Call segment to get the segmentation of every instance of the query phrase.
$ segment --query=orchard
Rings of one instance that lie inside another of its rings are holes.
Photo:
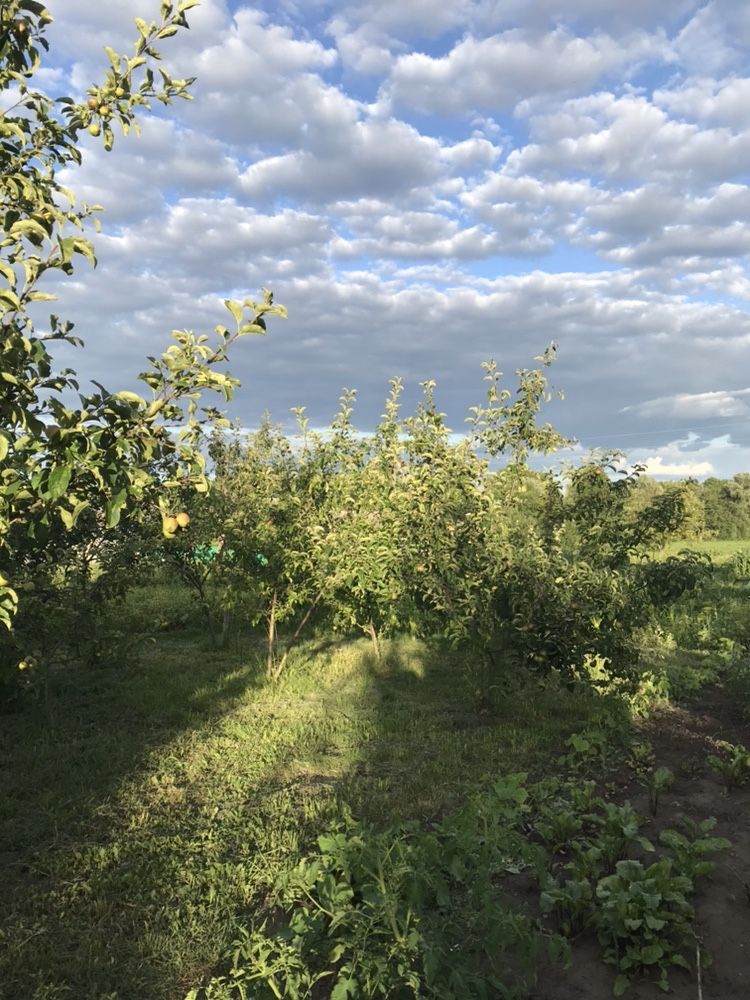
[[[716,935],[696,931],[696,896],[736,830],[699,814],[716,793],[746,804],[750,757],[741,739],[750,711],[746,601],[750,554],[739,549],[718,569],[710,560],[712,524],[740,533],[745,482],[657,484],[610,451],[564,467],[551,457],[571,443],[544,419],[554,343],[507,381],[493,359],[485,362],[462,435],[450,432],[434,381],[424,381],[416,408],[404,413],[402,379],[392,379],[378,426],[358,429],[355,389],[344,389],[329,427],[314,429],[301,405],[292,431],[265,416],[254,433],[240,433],[223,412],[240,386],[225,365],[286,311],[271,294],[224,301],[229,318],[208,334],[179,329],[137,377],[142,389],[83,388],[75,371],[55,365],[59,344],[85,350],[70,320],[52,314],[42,329],[34,320],[52,279],[96,264],[97,207],[85,206],[58,179],[81,162],[84,135],[112,150],[159,103],[191,99],[199,81],[172,78],[161,61],[163,43],[186,29],[197,0],[164,0],[154,22],[136,18],[132,53],[105,48],[106,68],[84,94],[52,98],[34,82],[44,64],[51,13],[38,0],[7,0],[0,10],[0,195],[0,687],[6,796],[0,853],[9,871],[0,978],[14,996],[240,1000],[247,997],[432,997],[444,1000],[526,997],[590,961],[607,967],[606,989],[619,996],[641,979],[668,990],[673,977],[702,974]],[[712,702],[717,729],[710,756],[693,764],[722,779],[696,794],[678,766],[658,719],[682,719],[684,744],[694,746],[685,718],[702,696]],[[737,892],[726,916],[743,927]]]

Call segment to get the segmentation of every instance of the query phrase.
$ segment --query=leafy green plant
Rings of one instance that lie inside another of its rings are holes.
[[[585,840],[583,843],[573,843],[572,848],[573,857],[564,867],[565,871],[569,873],[574,880],[590,880],[594,885],[604,873],[606,860],[602,848]]]
[[[742,744],[732,744],[726,741],[717,741],[716,746],[722,751],[721,755],[709,755],[707,759],[708,766],[723,778],[727,794],[734,788],[746,784],[750,779],[750,752]]]
[[[648,741],[635,743],[630,747],[629,756],[630,765],[636,777],[641,778],[645,775],[653,768],[654,762],[654,752],[652,744]]]
[[[564,958],[568,952],[562,938],[544,933],[531,918],[508,907],[494,882],[500,873],[516,866],[524,848],[520,827],[528,799],[521,774],[501,780],[425,833],[415,823],[379,833],[349,818],[318,839],[318,851],[279,878],[276,890],[277,917],[240,936],[230,952],[231,972],[189,995],[192,1000],[237,996],[306,998],[315,983],[325,983],[326,996],[343,1000],[348,997],[430,996],[444,1000],[479,1000],[490,995],[507,998],[523,995],[532,979],[541,947],[546,947],[554,959]]]
[[[699,822],[682,815],[679,820],[684,832],[669,829],[661,832],[659,836],[660,842],[669,848],[674,862],[675,870],[691,879],[694,884],[715,869],[717,863],[707,859],[707,855],[728,849],[731,845],[726,838],[710,836],[710,832],[715,828],[716,820],[713,816]]]
[[[628,801],[621,805],[601,800],[595,820],[597,831],[593,841],[600,850],[607,870],[611,871],[618,862],[627,858],[629,852],[637,848],[650,853],[654,851],[654,845],[640,834],[641,819]]]
[[[672,786],[674,779],[673,773],[667,767],[661,767],[651,770],[643,776],[643,783],[647,789],[649,798],[649,808],[652,816],[657,816],[658,805],[661,794]]]
[[[558,763],[567,767],[577,770],[592,764],[604,765],[610,750],[610,736],[604,728],[590,728],[578,733],[574,733],[565,741],[569,751],[560,757]]]
[[[584,930],[590,923],[593,913],[594,890],[591,881],[587,878],[573,878],[559,882],[554,879],[549,879],[540,895],[540,907],[543,913],[554,915],[560,932],[566,937],[574,937]]]
[[[640,861],[626,860],[618,862],[615,873],[600,880],[596,889],[597,904],[594,921],[599,940],[604,950],[604,959],[618,969],[614,987],[614,996],[622,996],[633,977],[645,975],[666,992],[669,988],[668,972],[671,966],[690,967],[684,953],[695,940],[692,924],[695,913],[687,898],[693,889],[692,881],[684,875],[675,874],[671,860],[662,858],[646,868]]]
[[[536,822],[534,828],[553,854],[558,853],[569,847],[583,828],[583,818],[573,809],[568,807],[562,802],[558,801],[549,806],[544,807],[539,818]]]

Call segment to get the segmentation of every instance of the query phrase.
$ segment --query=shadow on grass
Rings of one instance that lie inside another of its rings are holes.
[[[597,712],[597,699],[535,684],[519,686],[500,676],[490,707],[477,698],[475,667],[464,653],[410,639],[385,642],[383,659],[376,658],[368,641],[312,640],[291,657],[289,673],[276,688],[268,688],[253,644],[220,653],[206,649],[197,632],[165,634],[128,668],[70,672],[57,679],[49,711],[39,704],[3,720],[2,856],[7,901],[0,925],[0,997],[79,1000],[177,1000],[214,968],[239,928],[258,914],[277,875],[291,859],[307,852],[341,800],[377,828],[412,819],[427,827],[459,804],[482,782],[516,770],[543,774],[571,732],[584,727]]]
[[[116,976],[117,948],[129,935],[137,937],[127,869],[139,853],[146,860],[155,842],[140,834],[129,787],[157,766],[167,747],[193,731],[216,725],[248,691],[262,686],[263,679],[256,657],[208,649],[200,633],[194,632],[186,649],[185,637],[161,636],[137,659],[123,667],[69,668],[51,675],[46,699],[28,700],[12,713],[0,716],[0,775],[3,791],[0,807],[0,874],[4,903],[0,926],[0,997],[65,998],[151,996],[148,973],[129,986],[125,971]],[[157,770],[150,803],[144,801],[140,827],[146,830],[156,801],[175,794],[168,783],[161,787]],[[124,827],[131,826],[132,856],[121,863],[118,879],[106,881],[121,860]],[[155,892],[162,877],[180,877],[177,871],[161,873],[152,866]]]

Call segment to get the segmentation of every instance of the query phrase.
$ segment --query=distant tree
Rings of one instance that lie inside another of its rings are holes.
[[[699,494],[704,506],[706,531],[713,537],[720,539],[731,539],[750,538],[750,474],[740,472],[731,480],[722,480],[711,476],[700,485]]]

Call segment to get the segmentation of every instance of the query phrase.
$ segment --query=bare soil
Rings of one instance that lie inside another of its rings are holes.
[[[642,832],[656,843],[661,829],[675,828],[677,819],[682,813],[699,822],[713,815],[718,822],[711,835],[726,837],[733,846],[715,857],[718,866],[699,889],[695,902],[697,931],[711,960],[690,973],[677,969],[669,976],[673,1000],[750,1000],[750,785],[726,793],[720,777],[706,767],[706,758],[717,739],[750,746],[750,726],[742,722],[730,697],[720,686],[702,691],[692,702],[660,709],[638,726],[641,736],[654,746],[656,765],[671,768],[675,781],[659,802],[658,814]],[[573,960],[570,970],[543,970],[533,1000],[607,1000],[612,994],[614,971],[603,964],[598,944],[593,936],[583,936],[573,944]],[[630,769],[624,765],[614,776],[614,801],[629,800],[641,815],[649,816],[648,795],[633,779]],[[627,990],[626,1000],[652,1000],[666,996],[654,983],[640,983]]]

